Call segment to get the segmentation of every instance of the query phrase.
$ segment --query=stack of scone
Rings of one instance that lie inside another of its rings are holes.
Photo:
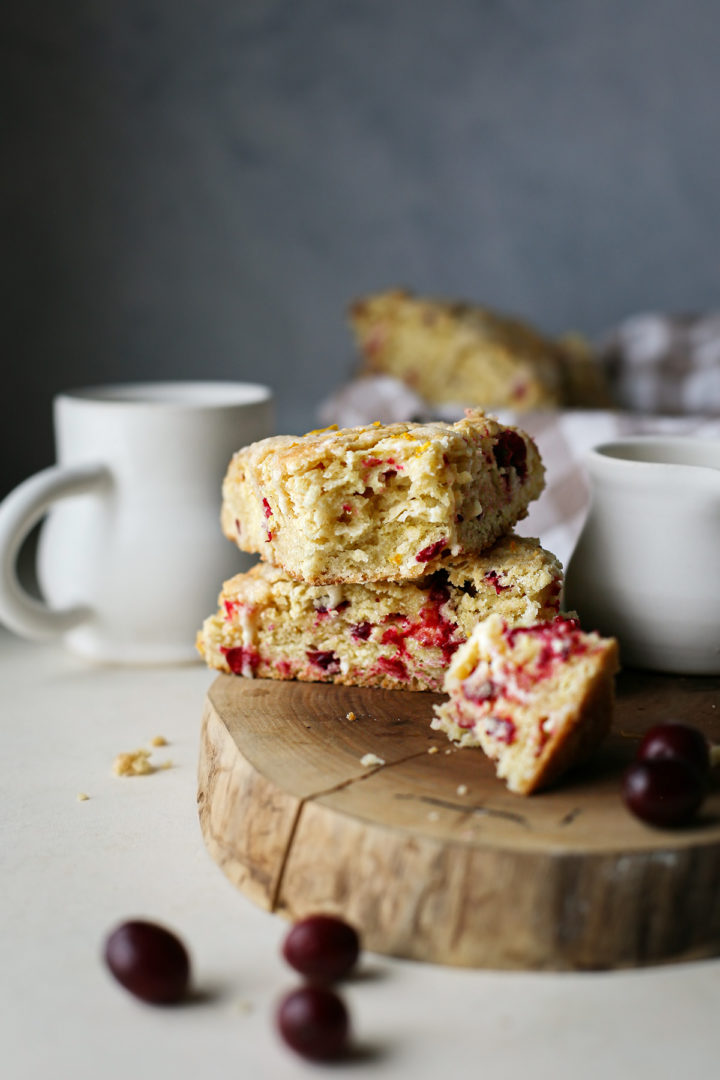
[[[469,412],[459,423],[402,423],[317,431],[299,438],[275,436],[243,448],[232,458],[223,486],[222,528],[242,550],[260,554],[261,563],[223,584],[218,613],[207,618],[198,636],[198,648],[212,668],[241,675],[423,691],[442,689],[452,659],[491,614],[505,627],[547,625],[558,615],[562,567],[536,540],[515,536],[511,530],[543,488],[544,470],[533,440],[521,430],[501,424],[479,412]],[[439,720],[453,739],[458,725]]]
[[[494,611],[512,625],[551,618],[558,610],[562,571],[555,557],[533,540],[514,536],[510,531],[542,489],[544,470],[534,443],[527,435],[475,412],[457,423],[398,424],[313,432],[300,438],[274,436],[238,451],[230,464],[223,486],[222,528],[243,550],[259,553],[263,562],[224,584],[218,613],[206,620],[197,644],[210,666],[246,675],[418,690],[439,690],[453,652],[467,639],[476,623]]]

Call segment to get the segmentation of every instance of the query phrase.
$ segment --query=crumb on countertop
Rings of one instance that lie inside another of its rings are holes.
[[[90,797],[87,793],[83,792],[79,792],[77,795],[77,801],[88,801]]]
[[[346,719],[349,721],[353,721],[356,719],[356,715],[353,711],[349,711],[346,715]]]
[[[117,776],[129,776],[148,775],[160,770],[172,768],[172,762],[166,761],[160,764],[155,764],[150,761],[151,751],[144,748],[140,748],[133,751],[116,754],[113,764],[113,773]]]
[[[456,792],[458,796],[463,796],[467,794],[468,790],[467,786],[465,784],[461,784],[457,786]]]
[[[376,765],[380,766],[385,764],[385,760],[373,753],[366,753],[361,759],[361,765],[366,766]]]
[[[439,813],[433,810],[428,812],[427,817],[429,821],[434,822],[439,820]]]
[[[168,745],[167,739],[162,735],[158,734],[153,737],[150,742],[150,746],[157,747],[164,746]]]
[[[427,750],[428,754],[436,754],[439,752],[439,748],[437,746],[433,745]]]

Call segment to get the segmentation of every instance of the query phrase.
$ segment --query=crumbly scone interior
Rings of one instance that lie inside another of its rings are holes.
[[[561,618],[543,627],[507,629],[499,616],[491,615],[453,660],[444,683],[451,700],[438,707],[432,725],[461,746],[479,746],[494,761],[497,773],[515,793],[528,794],[554,777],[564,765],[576,764],[589,753],[609,728],[612,703],[612,677],[617,667],[616,642],[580,631],[574,620]]]

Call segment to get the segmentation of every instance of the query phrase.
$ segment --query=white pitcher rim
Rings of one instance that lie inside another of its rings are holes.
[[[676,470],[705,470],[716,475],[720,469],[720,439],[678,435],[647,434],[624,437],[606,441],[587,451],[586,463],[596,462],[598,466],[602,463],[615,468],[651,470],[665,469]],[[696,459],[692,454],[692,460],[679,458],[675,460],[671,459],[673,451],[685,451],[690,447],[699,451]],[[631,452],[643,448],[656,448],[656,459],[635,455]],[[668,451],[668,458],[664,458],[663,450]],[[703,450],[707,450],[707,454],[703,456]]]
[[[115,408],[141,407],[151,409],[218,409],[257,405],[271,401],[275,395],[268,385],[256,382],[224,380],[143,380],[92,385],[64,390],[56,394],[56,400]]]

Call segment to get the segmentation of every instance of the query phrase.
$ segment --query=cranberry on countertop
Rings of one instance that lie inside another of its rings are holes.
[[[355,929],[337,917],[321,914],[315,914],[298,921],[287,933],[282,950],[285,960],[299,973],[310,979],[322,982],[332,982],[345,976],[356,964],[360,950],[360,941]]]
[[[132,920],[120,924],[106,939],[104,953],[106,964],[113,975],[124,988],[143,1001],[154,1004],[175,1004],[184,998],[188,990],[190,975],[190,960],[184,945],[174,933],[156,923],[140,920]]]
[[[304,986],[289,993],[283,998],[277,1010],[276,1021],[279,1032],[286,1043],[299,1054],[311,1060],[326,1061],[340,1058],[347,1052],[349,1037],[349,1016],[344,1002],[332,989],[316,986]]]

